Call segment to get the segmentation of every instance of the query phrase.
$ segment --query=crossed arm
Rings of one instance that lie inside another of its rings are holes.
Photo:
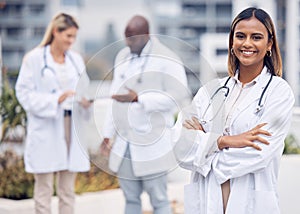
[[[267,124],[268,123],[262,123],[260,124],[259,124],[253,128],[243,133],[237,135],[227,136],[220,136],[217,141],[218,147],[221,150],[225,148],[238,148],[249,147],[253,147],[254,149],[261,150],[261,146],[260,148],[254,141],[258,141],[264,144],[269,145],[269,142],[265,139],[259,135],[271,136],[271,134],[267,131],[261,128]],[[193,116],[190,120],[185,120],[183,124],[184,127],[188,129],[199,130],[205,132],[205,131],[197,118]]]

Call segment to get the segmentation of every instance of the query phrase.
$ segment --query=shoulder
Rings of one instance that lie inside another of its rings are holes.
[[[175,52],[165,45],[160,42],[159,39],[153,36],[151,36],[151,41],[153,48],[152,52],[155,54],[161,55],[165,57],[171,58],[177,61],[181,61],[179,57]]]
[[[273,76],[272,80],[266,91],[268,97],[269,96],[270,96],[272,100],[282,100],[280,101],[286,100],[283,102],[288,103],[294,103],[295,98],[294,95],[292,88],[290,86],[287,81],[282,78],[277,76]]]
[[[286,80],[282,78],[277,76],[273,76],[272,83],[271,85],[273,85],[273,87],[278,89],[279,90],[292,90],[290,86]]]
[[[218,90],[223,86],[225,86],[225,82],[226,83],[228,79],[229,81],[226,85],[226,86],[230,86],[228,85],[232,83],[229,83],[230,81],[229,77],[226,77],[222,78],[217,78],[210,80],[202,86],[199,89],[194,98],[194,99],[198,99],[200,100],[204,98],[205,97],[209,98]],[[226,90],[225,88],[224,90]]]
[[[116,57],[116,61],[118,61],[124,59],[130,54],[130,50],[129,47],[126,47],[122,49],[117,53]]]
[[[41,47],[37,47],[33,49],[25,54],[23,58],[23,61],[37,60],[39,57],[43,57],[43,49],[45,48]]]

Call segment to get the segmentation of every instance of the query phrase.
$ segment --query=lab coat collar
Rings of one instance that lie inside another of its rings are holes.
[[[130,53],[130,57],[133,58],[131,59],[143,56],[146,56],[150,53],[151,49],[151,40],[149,39],[145,46],[143,48],[140,54],[141,55],[139,55],[135,53]]]
[[[55,64],[56,62],[54,60],[52,55],[50,51],[50,44],[47,45],[43,48],[46,48],[46,58],[47,62],[46,62],[48,66],[51,65]],[[71,52],[67,51],[65,53],[65,65],[67,65],[67,66],[71,63],[69,57],[70,59],[70,53]]]
[[[247,99],[244,99],[244,101],[240,103],[233,115],[233,117],[231,121],[231,123],[233,123],[235,119],[236,119],[240,112],[247,108],[248,106],[254,102],[256,102],[257,106],[262,93],[270,78],[271,73],[269,73],[267,67],[265,66],[262,71],[260,75],[258,75],[255,79],[257,82],[253,87],[247,96]],[[264,99],[266,98],[266,93],[263,98],[263,102],[261,103],[264,103]],[[256,109],[253,109],[253,113],[255,110]],[[229,89],[232,90],[232,87]]]

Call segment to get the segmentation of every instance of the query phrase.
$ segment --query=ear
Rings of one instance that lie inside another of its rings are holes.
[[[271,38],[268,42],[267,46],[267,50],[271,50],[272,49],[273,41]]]
[[[58,27],[54,27],[52,31],[52,35],[55,37],[59,32],[57,28]]]

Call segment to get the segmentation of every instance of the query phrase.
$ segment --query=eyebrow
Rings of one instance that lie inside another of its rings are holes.
[[[259,32],[255,32],[255,33],[250,34],[253,35],[257,35],[264,36],[264,34]],[[241,34],[245,35],[245,33],[243,32],[238,31],[234,33],[237,34]]]

